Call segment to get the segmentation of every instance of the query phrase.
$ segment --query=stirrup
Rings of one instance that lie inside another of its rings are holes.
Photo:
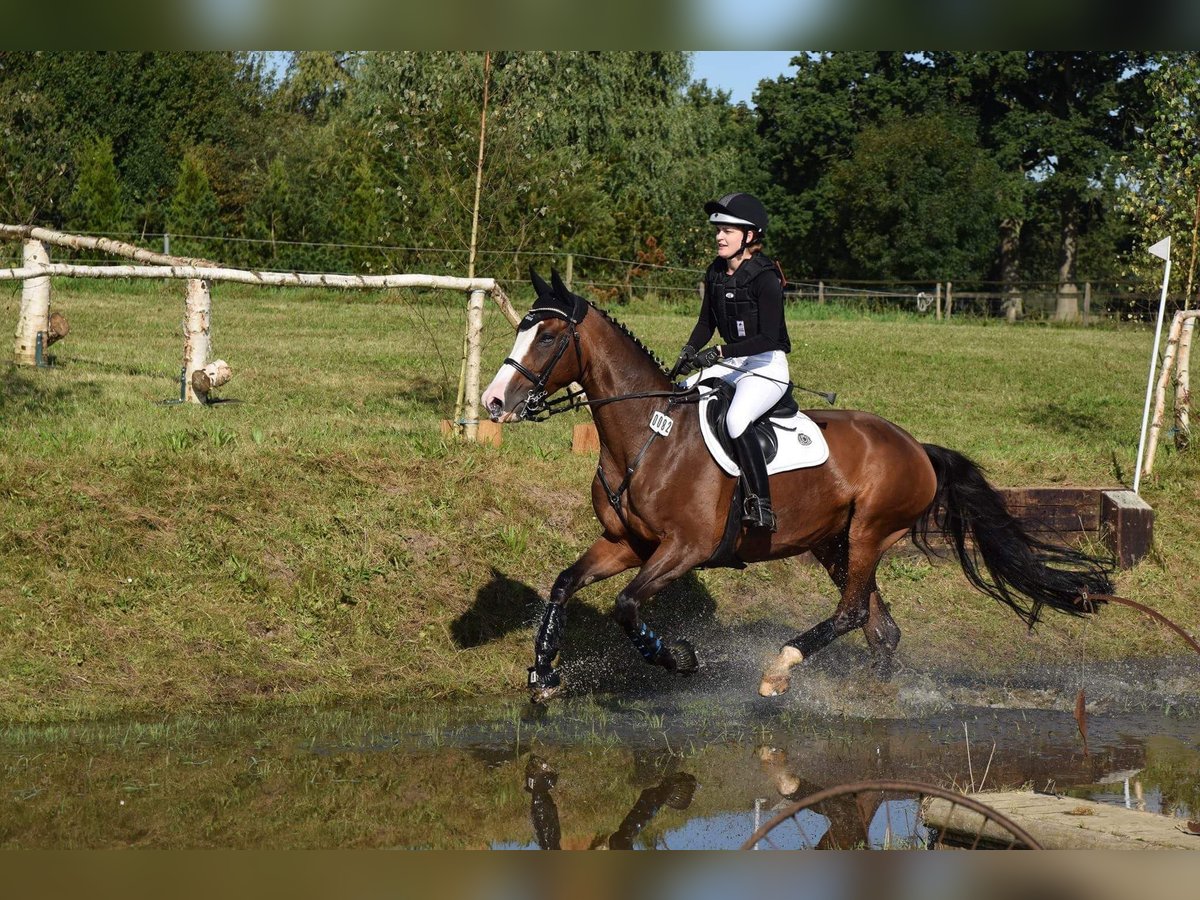
[[[777,522],[771,506],[770,500],[751,494],[745,499],[742,522],[749,527],[767,528],[772,534],[777,531]]]

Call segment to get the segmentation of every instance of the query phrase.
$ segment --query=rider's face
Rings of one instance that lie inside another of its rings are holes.
[[[715,237],[718,255],[722,258],[728,259],[737,255],[742,248],[744,235],[748,239],[753,236],[753,232],[734,225],[717,225]]]

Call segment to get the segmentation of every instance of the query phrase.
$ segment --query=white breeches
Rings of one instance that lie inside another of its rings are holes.
[[[790,380],[790,376],[786,354],[781,351],[769,351],[747,357],[732,358],[721,361],[737,369],[731,369],[719,364],[704,371],[699,378],[718,377],[737,388],[726,417],[728,434],[733,438],[739,437],[752,422],[773,407],[785,393]]]

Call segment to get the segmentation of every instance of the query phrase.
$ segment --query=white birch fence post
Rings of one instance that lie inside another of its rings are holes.
[[[14,361],[16,365],[36,366],[37,348],[37,336],[39,332],[45,335],[49,329],[49,313],[51,286],[49,276],[27,277],[23,283],[20,308],[14,343]],[[41,241],[30,239],[23,243],[23,268],[49,265],[49,256]]]
[[[1191,438],[1189,417],[1190,407],[1190,368],[1189,364],[1192,342],[1196,324],[1196,317],[1193,313],[1185,320],[1180,338],[1177,364],[1175,406],[1175,444],[1177,449],[1184,450],[1189,447]]]
[[[465,439],[473,441],[478,439],[480,389],[481,341],[484,313],[484,290],[473,290],[470,294],[467,318],[467,335],[468,351],[465,384],[465,423],[463,431]]]
[[[1179,344],[1183,323],[1182,313],[1177,313],[1170,327],[1162,367],[1156,387],[1153,414],[1145,454],[1145,459],[1142,475],[1150,475],[1155,458],[1157,445],[1164,419],[1166,390],[1173,373],[1173,365]]]
[[[183,365],[183,400],[194,403],[205,403],[208,397],[196,391],[192,384],[193,374],[198,370],[203,370],[208,361],[211,318],[211,296],[207,280],[190,278],[187,282],[187,290],[185,306],[184,335],[185,339]]]

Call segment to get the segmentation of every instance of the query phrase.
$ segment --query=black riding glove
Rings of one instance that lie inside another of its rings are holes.
[[[680,375],[685,375],[692,370],[692,361],[695,355],[695,350],[689,345],[685,345],[682,349],[674,365],[669,373],[669,379],[673,380]]]
[[[694,366],[701,369],[710,367],[716,364],[721,357],[719,347],[714,346],[695,354],[692,359]]]

